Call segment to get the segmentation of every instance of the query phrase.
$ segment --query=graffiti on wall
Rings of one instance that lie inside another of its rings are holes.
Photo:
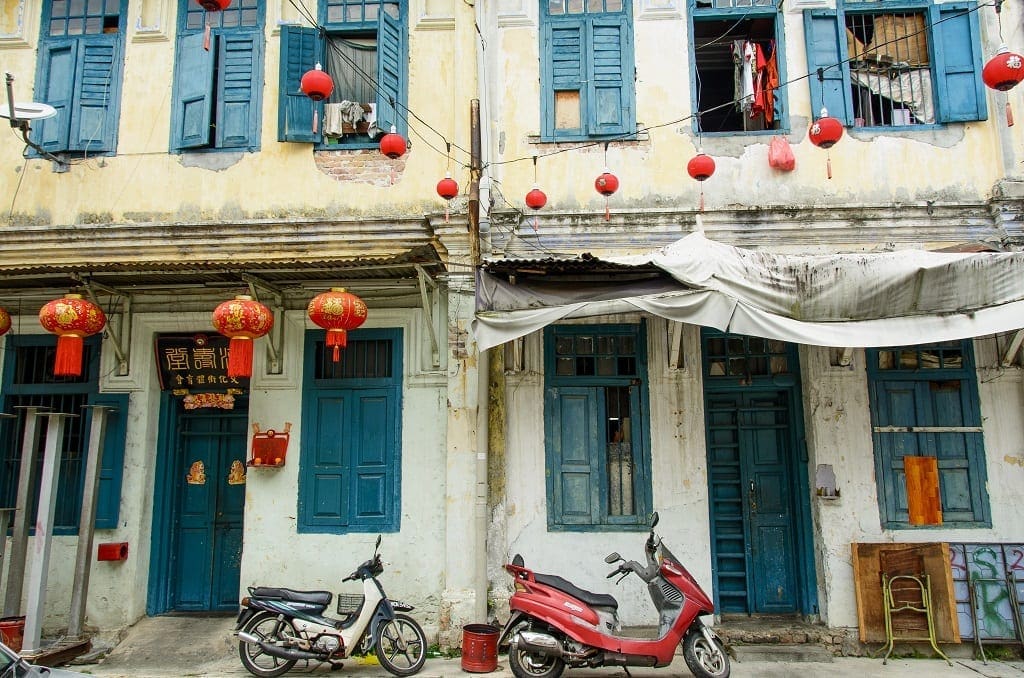
[[[1024,617],[1024,544],[950,544],[950,558],[961,638],[975,638],[975,629],[982,640],[1019,639],[1018,625]]]

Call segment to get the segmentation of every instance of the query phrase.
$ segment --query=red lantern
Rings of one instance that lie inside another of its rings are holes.
[[[459,189],[457,182],[451,178],[450,174],[446,174],[445,178],[438,182],[436,189],[439,196],[448,201],[458,195]]]
[[[44,305],[39,312],[40,323],[45,330],[58,335],[54,376],[81,376],[82,367],[83,339],[101,331],[106,323],[105,315],[100,307],[78,294],[67,294],[61,299],[53,300]]]
[[[205,11],[214,12],[221,11],[227,9],[230,5],[231,0],[196,0],[196,4],[202,7]]]
[[[716,167],[714,159],[700,151],[699,153],[690,160],[687,165],[687,169],[690,176],[698,181],[704,181],[712,176]]]
[[[605,167],[605,171],[595,180],[595,189],[606,198],[606,208],[605,215],[606,221],[610,219],[610,214],[608,206],[608,198],[617,191],[619,184],[619,180],[614,174],[610,173],[609,169]]]
[[[407,151],[406,143],[403,137],[397,134],[396,126],[392,125],[390,133],[384,135],[381,139],[379,145],[380,151],[389,158],[396,159],[402,156]]]
[[[252,376],[253,340],[267,334],[273,326],[273,315],[267,307],[246,295],[238,295],[232,300],[224,302],[217,306],[212,315],[212,324],[219,333],[230,337],[228,360],[228,377],[248,377]]]
[[[995,55],[985,64],[982,74],[983,80],[988,87],[1000,91],[1010,90],[1024,79],[1024,57],[1010,51],[1005,44],[1000,46]]]
[[[822,148],[827,149],[833,146],[841,137],[843,133],[843,125],[839,120],[828,116],[828,112],[826,108],[822,108],[820,118],[812,124],[809,133],[809,137],[812,143]]]
[[[5,310],[7,309],[0,308],[0,336],[4,335],[10,330],[12,325],[11,320],[10,314]]]
[[[343,288],[333,288],[328,292],[318,295],[309,302],[307,313],[313,322],[327,330],[326,346],[333,347],[333,362],[338,362],[340,357],[340,349],[347,345],[347,331],[357,328],[363,324],[367,317],[367,306],[359,297],[348,292]]]
[[[525,202],[528,207],[534,210],[538,210],[542,208],[546,205],[547,197],[545,193],[539,189],[539,186],[535,185],[525,196]]]
[[[332,77],[323,71],[320,63],[316,63],[314,68],[308,71],[301,77],[300,84],[300,90],[313,101],[320,101],[328,98],[334,90],[334,82]]]

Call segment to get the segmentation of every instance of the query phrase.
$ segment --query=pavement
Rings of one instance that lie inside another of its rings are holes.
[[[141,620],[101,661],[65,667],[85,674],[110,678],[222,678],[250,676],[239,661],[231,620],[223,618],[155,617]],[[794,661],[791,654],[781,653],[778,660],[766,660],[764,651],[746,651],[739,645],[731,665],[734,678],[818,678],[925,678],[1024,678],[1024,661],[989,659],[987,663],[969,658],[970,646],[964,645],[954,649],[962,658],[952,657],[952,666],[938,658],[891,659],[883,666],[881,659],[837,657],[827,661]],[[680,655],[671,665],[662,669],[630,668],[628,673],[621,667],[566,670],[564,678],[682,678],[690,675]],[[505,655],[498,655],[496,670],[474,674],[463,670],[460,658],[431,657],[416,678],[513,678]],[[326,665],[305,667],[301,661],[288,675],[334,675],[352,678],[382,678],[390,676],[374,659],[348,659],[340,671],[334,672]]]

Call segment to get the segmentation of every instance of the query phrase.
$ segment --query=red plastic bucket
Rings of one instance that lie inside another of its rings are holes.
[[[463,627],[462,659],[461,664],[463,671],[478,673],[494,671],[497,667],[497,643],[499,635],[499,629],[493,626],[485,624],[470,624]]]
[[[15,652],[21,652],[23,645],[25,617],[8,617],[0,618],[0,640],[8,647]]]

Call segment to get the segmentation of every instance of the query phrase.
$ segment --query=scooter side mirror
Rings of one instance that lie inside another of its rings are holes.
[[[525,562],[521,554],[516,554],[512,561],[512,565],[519,567],[525,567]]]
[[[614,552],[605,557],[605,563],[611,564],[623,559],[618,552]]]
[[[653,530],[654,527],[658,525],[659,519],[659,515],[657,511],[656,511],[652,513],[651,522],[651,529]]]

